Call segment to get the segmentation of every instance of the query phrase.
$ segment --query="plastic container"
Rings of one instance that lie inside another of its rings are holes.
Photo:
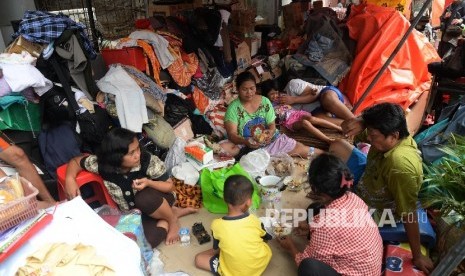
[[[190,232],[188,228],[181,228],[179,231],[180,239],[182,247],[183,246],[191,245],[190,244]]]
[[[36,198],[38,191],[31,183],[20,176],[20,180],[24,191],[25,196],[17,199],[6,204],[0,206],[0,232],[4,231],[17,225],[23,221],[33,217],[38,214],[37,203],[38,203]]]
[[[141,71],[146,71],[146,63],[143,51],[140,47],[128,47],[121,49],[101,49],[101,53],[107,67],[112,64],[119,63],[126,65],[134,66],[136,68]]]

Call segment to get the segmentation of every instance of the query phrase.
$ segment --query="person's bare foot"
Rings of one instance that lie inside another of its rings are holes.
[[[165,242],[166,245],[171,245],[176,243],[180,240],[179,231],[180,227],[177,221],[177,220],[169,224],[169,228],[167,234],[167,236]]]
[[[181,208],[173,206],[172,208],[174,215],[178,218],[194,213],[198,212],[198,209],[191,207]]]

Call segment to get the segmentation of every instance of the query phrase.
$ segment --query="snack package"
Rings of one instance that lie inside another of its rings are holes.
[[[24,192],[20,181],[14,178],[9,177],[5,177],[0,183],[0,205],[6,204],[24,196]]]

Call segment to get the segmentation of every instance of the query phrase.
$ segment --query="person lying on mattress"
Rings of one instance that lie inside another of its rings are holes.
[[[256,93],[256,81],[253,74],[247,71],[238,75],[236,79],[236,85],[238,92],[238,98],[229,105],[225,115],[224,123],[228,138],[227,140],[220,142],[221,147],[232,156],[237,156],[259,148],[263,148],[271,155],[284,152],[290,155],[297,155],[303,157],[320,154],[322,150],[306,146],[299,142],[277,131],[275,122],[276,116],[274,109],[269,99]]]
[[[279,104],[279,91],[272,81],[267,81],[263,83],[261,91],[263,96],[267,97],[272,102],[276,115],[278,118],[278,123],[290,131],[294,131],[304,129],[313,136],[329,144],[335,140],[330,138],[320,130],[316,126],[330,129],[334,129],[342,132],[342,128],[339,126],[324,118],[315,117],[311,113],[304,110],[295,110],[289,105]]]
[[[340,125],[342,121],[354,118],[354,115],[344,103],[344,98],[342,92],[334,86],[322,86],[313,84],[300,79],[291,79],[284,89],[286,94],[280,96],[279,100],[281,104],[291,105],[295,110],[304,110],[317,117],[322,117],[333,122],[334,123]]]

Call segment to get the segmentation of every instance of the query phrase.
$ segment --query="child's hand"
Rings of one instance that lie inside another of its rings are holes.
[[[294,98],[293,96],[285,95],[281,95],[279,99],[279,102],[282,104],[290,105],[294,104]]]
[[[135,179],[133,182],[132,187],[138,191],[139,191],[145,188],[149,185],[149,182],[150,180],[146,178],[142,178],[140,179]]]

